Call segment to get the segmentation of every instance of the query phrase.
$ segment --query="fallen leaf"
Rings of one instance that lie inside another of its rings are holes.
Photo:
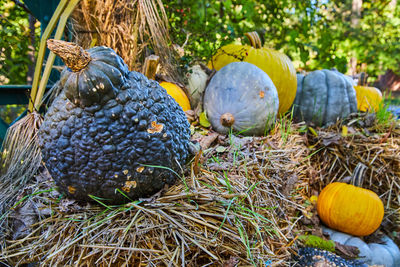
[[[224,261],[223,267],[234,267],[238,265],[239,263],[239,259],[238,257],[230,256],[230,259],[225,262]]]
[[[337,254],[346,259],[354,259],[358,258],[358,255],[360,252],[358,248],[354,246],[344,245],[340,243],[336,242],[335,243],[335,250]]]
[[[214,132],[209,132],[209,134],[204,136],[202,136],[197,140],[200,144],[200,146],[203,151],[209,148],[214,141],[216,140],[219,135],[218,133]]]
[[[199,121],[200,125],[206,128],[210,127],[211,125],[211,123],[209,121],[205,112],[202,112],[199,117]]]

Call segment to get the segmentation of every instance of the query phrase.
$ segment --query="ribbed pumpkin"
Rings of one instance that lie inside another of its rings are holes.
[[[341,244],[349,246],[354,246],[358,248],[360,252],[359,257],[361,258],[369,265],[377,266],[394,267],[400,266],[400,250],[396,244],[387,236],[381,237],[379,243],[365,243],[361,238],[350,235],[340,232],[334,230],[329,228],[323,227],[323,232],[329,234],[330,239]]]
[[[318,214],[322,221],[331,228],[339,231],[357,236],[365,236],[374,232],[381,224],[384,214],[384,206],[377,194],[370,190],[344,183],[339,182],[335,182],[328,185],[323,189],[318,198],[317,206]]]
[[[377,194],[370,190],[359,187],[362,183],[364,177],[363,173],[368,168],[360,162],[354,170],[351,180],[352,184],[348,184],[340,182],[335,182],[328,185],[322,190],[318,198],[317,205],[318,214],[322,221],[330,228],[346,233],[357,236],[365,236],[374,232],[380,225],[383,219],[384,213],[384,207],[382,202]]]
[[[239,132],[245,135],[263,135],[270,127],[274,122],[278,109],[279,101],[276,89],[273,83],[266,73],[256,66],[246,62],[234,62],[227,65],[217,72],[212,78],[206,89],[204,96],[204,109],[214,130],[224,134],[228,133],[231,129],[235,132]]]
[[[279,100],[279,114],[282,114],[289,110],[295,98],[297,85],[296,78],[296,71],[290,59],[284,54],[272,49],[261,46],[260,38],[256,32],[246,33],[252,45],[229,44],[220,48],[208,64],[208,68],[219,70],[226,65],[232,62],[238,62],[242,61],[254,64],[261,69],[266,72],[273,82],[277,89]]]
[[[377,111],[382,101],[382,94],[380,90],[374,87],[360,86],[354,86],[355,92],[356,90],[357,102],[357,106],[358,110],[364,112],[368,111],[372,112]]]
[[[297,94],[293,105],[294,105],[293,115],[295,120],[314,124],[318,126],[326,126],[335,123],[337,119],[343,118],[349,115],[349,114],[357,111],[357,103],[356,94],[352,84],[350,82],[343,74],[335,70],[329,70],[325,69],[311,72],[306,75],[298,74],[297,77]]]
[[[174,98],[177,103],[182,107],[183,111],[190,110],[190,102],[187,96],[183,90],[180,87],[173,83],[164,81],[159,84],[165,89],[166,89],[167,93]]]

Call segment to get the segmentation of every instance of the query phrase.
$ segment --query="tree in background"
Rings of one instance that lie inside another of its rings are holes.
[[[38,48],[37,46],[40,33],[39,23],[36,23],[36,20],[25,10],[20,6],[16,5],[14,1],[6,0],[0,0],[0,84],[28,84],[31,82],[34,63],[35,52]],[[28,76],[28,69],[31,70]]]

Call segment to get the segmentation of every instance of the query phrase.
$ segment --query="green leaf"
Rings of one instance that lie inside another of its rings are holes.
[[[200,125],[207,128],[211,126],[211,123],[209,122],[205,111],[201,113],[199,117],[199,121]]]

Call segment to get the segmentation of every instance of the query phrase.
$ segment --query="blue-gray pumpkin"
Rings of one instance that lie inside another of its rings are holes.
[[[297,92],[293,107],[294,106],[293,114],[296,121],[304,121],[308,124],[311,124],[317,126],[327,126],[334,123],[339,119],[347,117],[349,114],[357,111],[357,102],[355,90],[350,82],[345,77],[343,74],[335,70],[329,70],[325,69],[311,72],[307,75],[297,74]]]
[[[359,254],[360,258],[364,260],[367,264],[371,265],[375,265],[389,267],[393,267],[400,266],[400,251],[398,247],[389,237],[385,236],[381,238],[380,243],[365,243],[361,238],[357,237],[340,232],[334,230],[323,226],[323,231],[329,235],[330,239],[341,244],[350,246],[354,246],[358,248],[360,252]]]
[[[269,76],[262,70],[253,64],[245,62],[233,62],[223,67],[214,75],[206,89],[204,97],[204,108],[210,122],[214,130],[224,134],[228,133],[231,129],[235,132],[239,132],[245,135],[264,135],[275,121],[279,105],[277,90]]]

